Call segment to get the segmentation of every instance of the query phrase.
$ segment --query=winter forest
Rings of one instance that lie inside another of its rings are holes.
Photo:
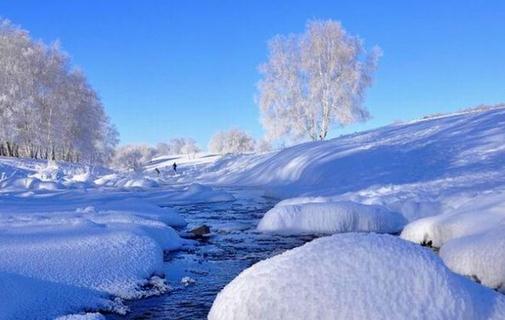
[[[47,45],[31,39],[28,32],[23,30],[4,19],[0,21],[0,57],[1,97],[0,120],[2,124],[0,135],[0,156],[26,157],[88,163],[106,163],[110,159],[118,140],[116,131],[112,125],[97,94],[89,84],[84,74],[70,65],[69,57],[60,49],[57,43]]]
[[[48,1],[24,0],[0,3],[0,320],[122,320],[129,319],[288,320],[391,319],[505,320],[505,108],[503,60],[505,53],[505,4],[499,0],[458,2],[452,1],[255,1]]]

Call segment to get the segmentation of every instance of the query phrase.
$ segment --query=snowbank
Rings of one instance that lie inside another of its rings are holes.
[[[12,273],[0,272],[0,307],[0,319],[53,319],[60,315],[68,313],[77,310],[83,306],[91,306],[105,310],[116,311],[120,311],[122,306],[114,303],[101,296],[101,294],[88,289],[35,279],[18,275]],[[101,319],[97,317],[94,319]]]
[[[62,162],[49,161],[45,160],[24,159],[0,157],[0,190],[4,192],[9,192],[29,190],[34,191],[52,191],[79,188],[91,188],[96,185],[92,181],[98,177],[111,171],[102,167],[90,167],[85,165]]]
[[[501,226],[487,232],[451,240],[444,244],[439,253],[445,264],[453,271],[470,277],[486,286],[500,291],[505,293],[505,250],[505,226]]]
[[[465,187],[482,190],[505,184],[505,148],[503,144],[505,137],[505,108],[497,107],[489,110],[475,110],[382,127],[377,129],[343,136],[331,140],[306,143],[293,146],[271,154],[224,157],[208,167],[199,178],[202,182],[219,184],[261,187],[282,198],[305,195],[333,195],[362,190],[375,185],[401,185],[428,182],[441,179],[447,179],[445,185],[439,185],[444,189],[451,189],[453,185],[450,180],[462,176],[472,176]],[[490,172],[500,172],[491,180],[483,177]]]
[[[143,281],[161,268],[163,256],[163,249],[177,249],[183,243],[174,230],[160,222],[119,213],[108,213],[76,215],[69,213],[54,213],[49,216],[24,216],[20,215],[0,221],[1,230],[0,239],[0,254],[3,258],[0,262],[0,271],[14,273],[40,280],[86,288],[126,298],[131,298],[139,295]]]
[[[401,238],[418,243],[428,244],[438,248],[444,245],[449,240],[485,232],[494,228],[500,225],[505,225],[505,194],[499,191],[470,197],[462,195],[451,200],[458,203],[459,206],[442,214],[417,220],[407,225],[401,233]]]
[[[368,232],[395,233],[401,231],[406,221],[402,215],[389,211],[381,206],[365,205],[349,201],[340,201],[338,202],[315,202],[289,205],[284,203],[276,206],[267,212],[261,220],[258,226],[258,231],[295,234],[305,233],[330,234],[344,232]]]
[[[70,212],[55,212],[31,214],[0,215],[0,283],[12,283],[24,296],[25,301],[18,303],[16,294],[0,292],[0,299],[10,307],[0,310],[9,315],[28,315],[38,310],[36,314],[45,313],[41,310],[51,309],[49,318],[82,310],[100,309],[119,311],[125,311],[114,306],[109,297],[136,298],[165,292],[168,288],[164,280],[156,276],[162,269],[163,251],[180,248],[184,242],[173,229],[161,221],[132,213],[112,210],[97,211],[91,207]]]
[[[133,176],[131,177],[127,177],[121,178],[114,182],[113,186],[117,188],[141,188],[143,189],[159,187],[159,182],[154,179],[149,177],[143,176]]]
[[[209,314],[209,320],[244,319],[503,319],[505,315],[505,300],[503,296],[450,272],[431,251],[389,235],[363,234],[342,234],[315,240],[303,246],[258,263],[241,273],[219,293]]]

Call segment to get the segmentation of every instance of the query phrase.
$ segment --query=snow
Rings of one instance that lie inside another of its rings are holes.
[[[99,307],[104,310],[117,311],[121,311],[121,305],[117,305],[101,296],[101,294],[88,289],[45,281],[31,278],[12,273],[0,272],[0,286],[3,288],[0,292],[0,319],[27,319],[30,317],[53,319],[59,315],[67,313],[84,306],[94,306]]]
[[[55,319],[56,320],[104,320],[106,319],[102,314],[98,313],[86,313],[84,314],[77,314],[62,316]]]
[[[505,298],[500,295],[448,270],[439,258],[429,250],[389,235],[348,233],[321,238],[272,258],[260,262],[245,270],[221,291],[214,302],[208,318],[212,320],[241,319],[501,319],[505,318]]]
[[[429,243],[434,247],[440,248],[448,241],[454,239],[474,234],[481,233],[494,229],[497,225],[505,225],[505,192],[498,189],[496,191],[470,196],[462,194],[456,197],[446,199],[446,202],[453,202],[456,204],[451,205],[452,209],[449,209],[438,215],[417,220],[407,225],[400,236],[403,238],[418,243]]]
[[[145,294],[141,287],[147,279],[160,269],[163,261],[163,249],[176,249],[182,245],[182,241],[172,228],[160,222],[118,213],[64,213],[53,213],[49,216],[17,215],[0,221],[2,227],[0,237],[0,254],[3,258],[0,262],[0,271],[20,274],[35,279],[88,289],[124,298],[131,298]]]
[[[160,207],[152,198],[165,191],[154,191],[152,186],[146,191],[136,189],[132,192],[121,187],[101,187],[92,182],[99,177],[91,172],[110,173],[106,170],[93,170],[65,163],[49,164],[34,160],[1,158],[0,223],[0,287],[14,290],[0,290],[0,319],[53,319],[59,316],[73,314],[71,318],[100,319],[100,313],[74,314],[83,310],[109,311],[123,313],[128,309],[121,304],[121,299],[139,298],[168,291],[168,284],[161,277],[164,251],[177,249],[190,244],[189,240],[183,240],[172,227],[186,226],[185,220],[173,209]],[[129,174],[118,173],[116,180]],[[84,188],[75,188],[76,184],[85,184]],[[171,188],[170,192],[180,192]]]
[[[399,186],[416,184],[420,187],[438,181],[437,190],[415,190],[429,193],[433,195],[458,189],[486,190],[505,184],[505,149],[502,143],[505,139],[505,107],[497,107],[489,110],[473,110],[405,123],[394,124],[373,130],[348,135],[325,141],[310,142],[297,145],[272,153],[261,155],[249,155],[224,157],[207,166],[197,178],[203,182],[226,185],[233,185],[265,188],[273,195],[283,198],[298,196],[330,196],[351,192],[358,192],[376,186]]]
[[[368,232],[395,233],[401,231],[406,221],[402,215],[388,210],[382,207],[374,205],[366,205],[348,201],[340,201],[336,202],[307,203],[299,204],[281,204],[268,211],[261,220],[258,226],[258,231],[295,234],[304,233],[329,234],[344,232]]]
[[[237,191],[230,192],[226,187],[245,192],[256,192],[283,200],[264,216],[257,228],[261,231],[284,233],[305,233],[328,234],[353,231],[389,233],[400,232],[403,239],[440,248],[440,256],[449,269],[480,282],[486,286],[503,291],[505,258],[501,252],[505,223],[505,107],[472,110],[393,125],[324,141],[305,143],[271,153],[222,156],[202,153],[192,156],[163,156],[153,160],[138,172],[119,171],[62,162],[7,158],[0,158],[0,285],[12,287],[15,291],[0,290],[0,318],[18,318],[42,312],[50,318],[72,314],[78,317],[101,317],[95,311],[106,310],[124,312],[120,299],[155,294],[168,289],[161,276],[162,252],[190,244],[178,236],[175,228],[183,228],[187,223],[173,207],[187,204],[230,201],[239,196]],[[237,309],[254,302],[253,296],[275,312],[294,303],[294,297],[305,302],[304,291],[290,284],[307,281],[307,300],[313,290],[329,291],[332,302],[310,312],[342,306],[339,315],[349,311],[348,317],[366,315],[374,308],[381,315],[404,311],[401,307],[424,308],[428,314],[416,309],[420,318],[467,318],[492,317],[502,311],[502,304],[495,294],[448,271],[441,261],[419,246],[386,236],[342,234],[327,238],[340,240],[320,240],[300,249],[310,263],[299,257],[296,250],[251,268],[259,272],[263,269],[272,271],[272,289],[262,280],[252,286],[257,292],[238,290],[245,303],[235,303]],[[359,308],[350,308],[353,291],[341,289],[342,283],[356,289]],[[241,230],[240,222],[228,221],[222,224],[222,230]],[[400,278],[393,278],[388,268],[399,272]],[[281,261],[271,270],[270,261]],[[383,249],[374,246],[374,242],[385,244]],[[371,289],[369,296],[363,291],[366,285]],[[177,172],[172,171],[173,162],[178,163]],[[281,283],[289,274],[291,283]],[[311,277],[295,272],[299,268]],[[391,265],[383,257],[391,257]]]
[[[505,253],[503,249],[505,246],[505,226],[502,225],[487,232],[472,235],[451,240],[444,244],[440,251],[440,256],[448,267],[455,272],[468,276],[488,287],[498,290],[505,293]]]
[[[186,276],[181,279],[181,282],[184,286],[188,286],[196,283],[196,279],[195,281],[193,278]]]

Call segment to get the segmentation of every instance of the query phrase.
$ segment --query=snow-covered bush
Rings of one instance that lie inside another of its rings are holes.
[[[126,169],[139,170],[144,164],[152,159],[155,154],[155,150],[147,145],[125,145],[117,149],[112,160],[112,166],[119,169]]]
[[[209,143],[208,148],[210,152],[215,153],[223,154],[234,153],[234,154],[251,152],[255,150],[255,142],[253,138],[247,133],[240,129],[232,129],[228,131],[223,131],[219,132],[212,137]]]

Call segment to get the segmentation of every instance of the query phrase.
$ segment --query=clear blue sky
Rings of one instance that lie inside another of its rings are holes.
[[[34,38],[48,42],[60,40],[64,49],[73,57],[73,63],[84,70],[93,86],[100,94],[108,112],[120,131],[122,143],[148,142],[154,143],[178,136],[193,136],[203,147],[215,131],[240,126],[258,138],[262,135],[258,111],[254,102],[255,86],[259,78],[256,67],[267,57],[266,41],[277,33],[302,32],[307,19],[339,19],[348,31],[363,38],[367,46],[379,45],[384,51],[374,86],[369,91],[366,103],[374,118],[366,124],[334,131],[333,135],[387,124],[393,121],[412,119],[429,113],[450,111],[477,104],[505,102],[505,0],[473,1],[439,0],[407,1],[202,1],[187,0],[173,1],[53,0],[49,1],[1,0],[0,15],[29,30]]]

